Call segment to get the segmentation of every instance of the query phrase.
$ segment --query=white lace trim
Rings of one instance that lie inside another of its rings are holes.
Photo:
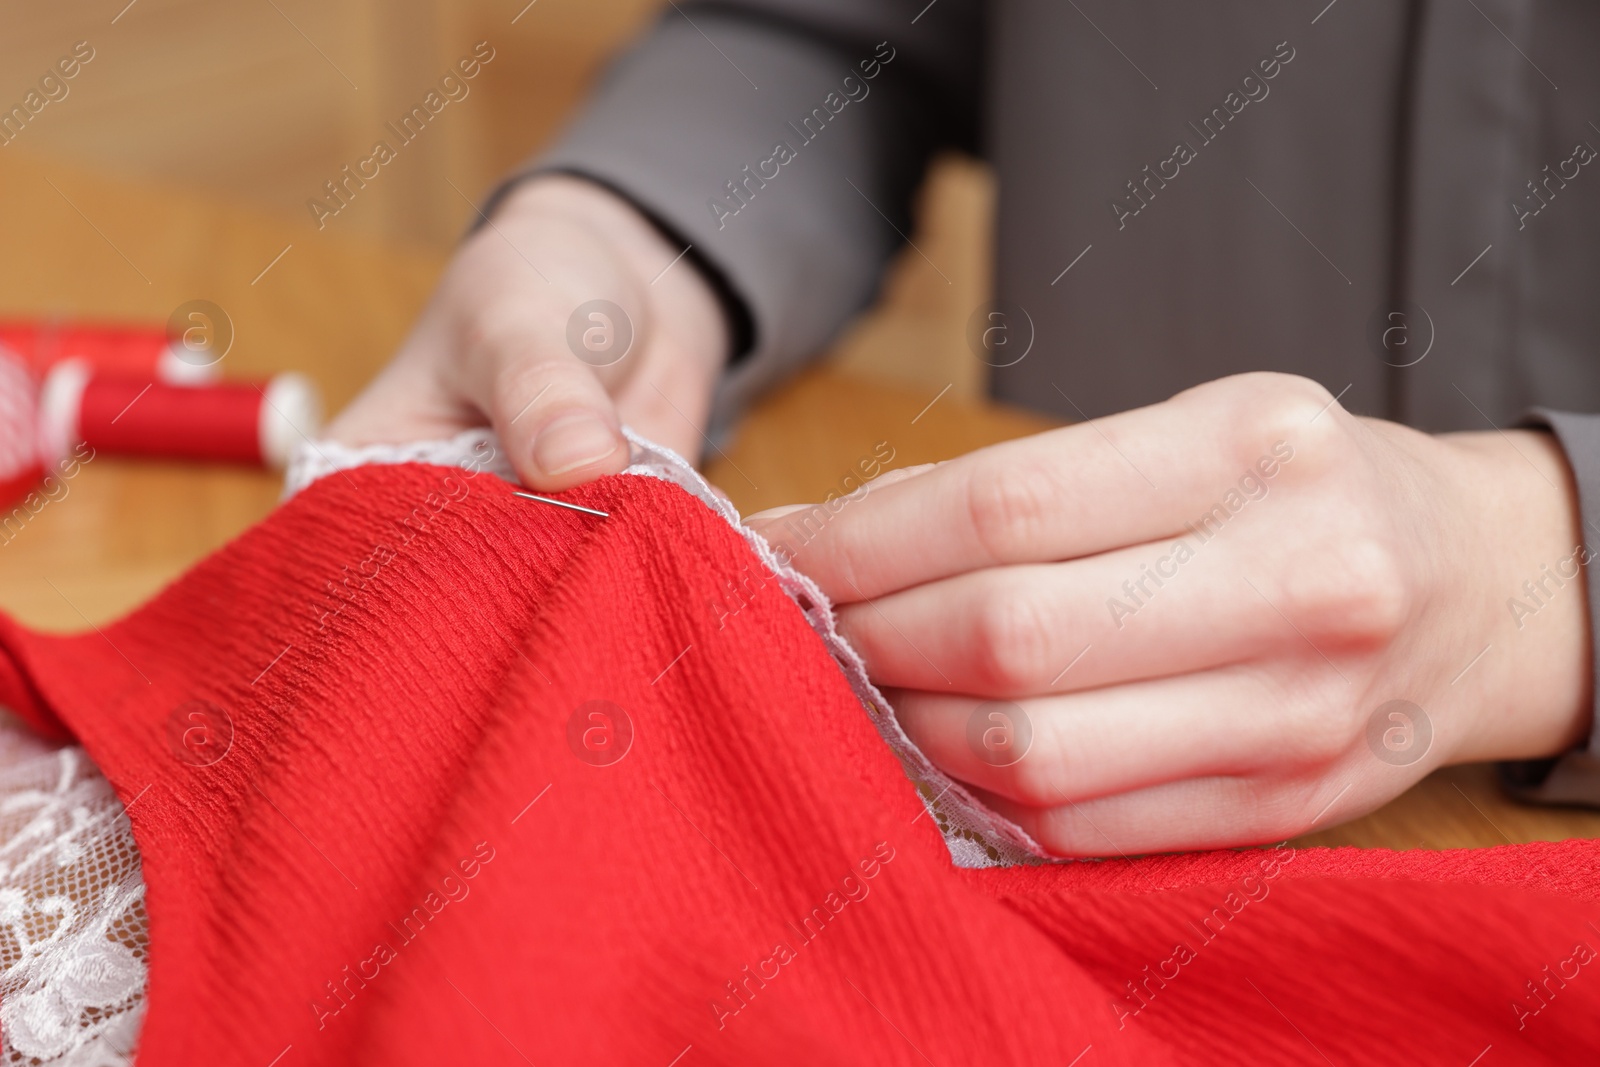
[[[672,451],[625,429],[633,449],[630,466],[623,473],[669,480],[694,496],[737,529],[786,594],[799,606],[840,667],[866,712],[917,787],[925,805],[941,829],[955,865],[963,867],[1001,866],[1040,862],[1051,858],[1023,829],[984,806],[964,786],[938,769],[906,735],[889,703],[869,679],[861,658],[837,630],[831,603],[813,581],[780,560],[766,540],[744,525],[732,503],[717,494],[689,463]],[[487,429],[473,429],[442,441],[351,448],[327,441],[303,444],[292,456],[286,473],[285,498],[335,471],[372,463],[419,462],[487,471],[515,484],[516,478],[493,433]]]
[[[112,788],[78,746],[55,747],[39,739],[10,716],[0,719],[0,1035],[0,1064],[11,1065],[53,1064],[63,1067],[124,1067],[131,1062],[144,1012],[148,949],[140,859],[122,806]]]

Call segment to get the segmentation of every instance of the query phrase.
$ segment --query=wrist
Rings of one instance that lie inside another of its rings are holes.
[[[697,257],[671,242],[661,228],[629,200],[601,184],[579,176],[560,173],[537,174],[515,184],[492,206],[490,220],[498,225],[553,220],[581,226],[591,238],[605,245],[642,300],[641,318],[661,324],[680,346],[693,352],[697,362],[718,370],[727,361],[733,332],[721,295],[699,267]]]
[[[614,246],[618,252],[634,255],[667,247],[659,232],[644,214],[626,199],[597,183],[574,175],[552,173],[534,175],[516,182],[491,207],[490,220],[494,222],[550,217],[579,222],[596,236]]]
[[[1482,629],[1482,644],[1489,646],[1478,667],[1486,668],[1472,688],[1476,705],[1473,727],[1455,756],[1458,761],[1534,758],[1557,755],[1582,743],[1589,733],[1593,703],[1592,645],[1586,570],[1592,562],[1586,552],[1576,487],[1562,449],[1549,432],[1519,431],[1447,435],[1438,439],[1461,460],[1462,485],[1468,492],[1464,520],[1477,526],[1474,556],[1464,561],[1480,599],[1464,608],[1485,613],[1491,623]]]

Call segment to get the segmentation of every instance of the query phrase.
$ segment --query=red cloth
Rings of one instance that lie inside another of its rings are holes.
[[[1453,852],[1261,849],[1009,870],[954,870],[937,828],[798,609],[768,582],[732,617],[716,605],[758,565],[736,533],[679,488],[650,478],[612,477],[570,495],[612,513],[606,520],[513,498],[503,482],[431,466],[362,468],[323,479],[124,621],[78,637],[42,636],[0,619],[0,698],[40,727],[78,737],[124,798],[143,857],[151,938],[150,996],[138,1062],[150,1064],[902,1064],[1431,1063],[1496,1065],[1576,1063],[1600,1044],[1598,852],[1590,841]],[[608,767],[579,760],[567,740],[574,709],[595,698],[615,702],[632,721],[632,750]],[[217,705],[232,723],[232,749],[208,767],[180,758],[169,719],[195,699]]]

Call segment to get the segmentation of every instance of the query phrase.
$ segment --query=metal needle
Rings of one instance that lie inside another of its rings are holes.
[[[515,496],[533,500],[563,508],[601,517],[610,517],[608,512],[598,510],[530,493],[518,490],[513,492]]]

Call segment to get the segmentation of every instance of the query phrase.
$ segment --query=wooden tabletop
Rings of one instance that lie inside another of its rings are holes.
[[[12,207],[0,246],[0,317],[57,317],[161,323],[182,302],[203,297],[223,307],[233,320],[237,339],[223,366],[230,376],[257,376],[294,368],[317,380],[333,409],[345,403],[387,359],[423,303],[444,260],[438,255],[310,228],[161,188],[142,187],[7,153],[0,161],[0,197]],[[35,627],[68,632],[105,622],[138,605],[201,558],[270,512],[280,491],[277,478],[262,471],[98,458],[67,483],[67,494],[46,505],[0,548],[0,608]],[[706,470],[743,511],[819,499],[881,447],[893,448],[893,467],[941,459],[1053,425],[1029,413],[890,386],[822,369],[809,372],[757,405]],[[1303,844],[1439,849],[1600,835],[1600,813],[1521,806],[1502,797],[1487,767],[1467,766],[1439,771],[1386,807],[1360,820],[1303,838]]]

